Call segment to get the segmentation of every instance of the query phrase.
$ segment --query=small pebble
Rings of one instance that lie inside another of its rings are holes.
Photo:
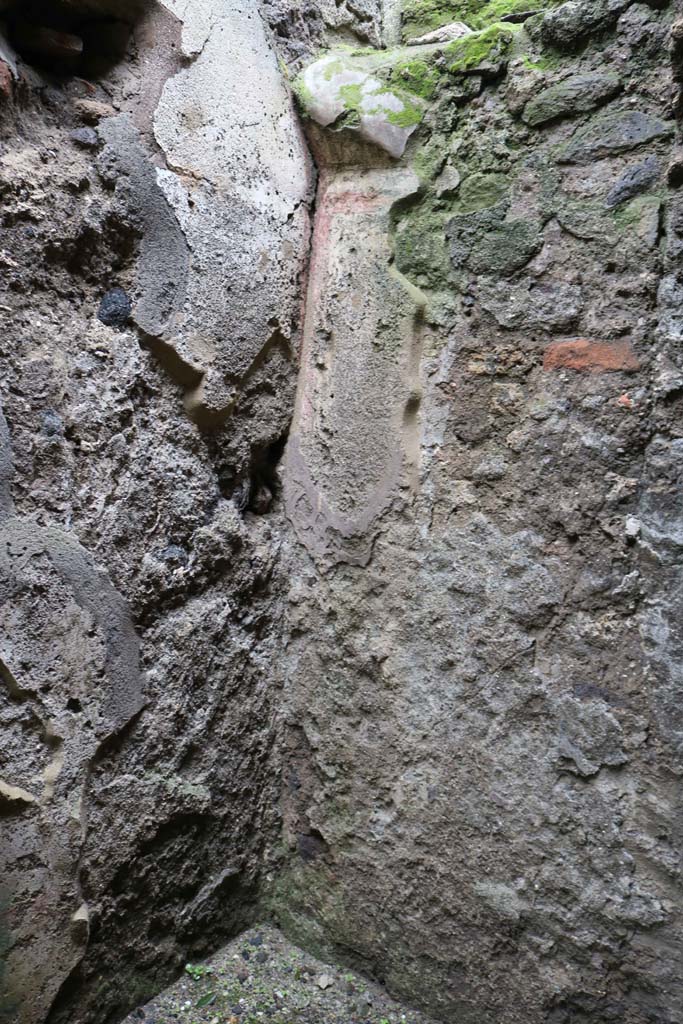
[[[74,106],[84,121],[94,124],[105,118],[115,115],[115,109],[108,104],[94,100],[86,99],[78,99],[74,102]]]
[[[87,149],[93,149],[98,147],[99,143],[99,139],[95,130],[90,127],[82,127],[72,131],[68,137],[78,146]]]

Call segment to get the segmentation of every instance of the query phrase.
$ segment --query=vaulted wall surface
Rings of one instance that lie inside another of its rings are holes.
[[[125,6],[75,0],[50,11],[4,3],[0,77],[2,238],[0,480],[0,651],[1,1013],[24,1024],[115,1020],[199,956],[265,913],[311,949],[364,970],[445,1022],[682,1024],[683,1016],[680,501],[683,289],[680,128],[683,39],[680,2],[405,0],[402,4],[352,0],[177,0]]]

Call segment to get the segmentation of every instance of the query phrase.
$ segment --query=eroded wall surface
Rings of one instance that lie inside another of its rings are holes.
[[[277,463],[293,406],[298,344],[297,331],[314,174],[265,23],[248,0],[169,2],[160,5],[85,3],[37,5],[31,13],[3,4],[0,182],[2,229],[0,484],[0,843],[2,1019],[17,1022],[114,1020],[175,975],[189,957],[214,947],[250,919],[265,847],[278,832],[273,749],[279,668]]]
[[[406,36],[425,40],[378,56],[337,51],[301,77],[298,90],[321,171],[299,397],[287,453],[287,512],[300,544],[291,550],[284,804],[289,863],[274,887],[273,903],[291,932],[330,954],[364,966],[395,990],[449,1022],[682,1022],[682,1016],[680,619],[681,165],[678,153],[681,13],[679,4],[565,3],[529,18],[520,5],[416,2],[404,5]],[[397,161],[377,120],[405,130],[405,154]],[[477,32],[429,35],[456,20]],[[418,318],[398,277],[423,297]]]

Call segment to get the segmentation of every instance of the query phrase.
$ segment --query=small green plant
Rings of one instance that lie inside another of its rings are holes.
[[[199,980],[205,976],[213,973],[213,968],[205,965],[200,965],[186,964],[185,969],[186,973],[195,980]]]
[[[195,1005],[197,1009],[198,1008],[206,1007],[212,1005],[215,1001],[217,997],[216,992],[208,992],[199,999]]]

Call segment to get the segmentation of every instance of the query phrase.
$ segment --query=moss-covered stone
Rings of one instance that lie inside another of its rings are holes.
[[[390,75],[390,83],[397,87],[408,91],[426,100],[432,99],[436,93],[441,76],[439,70],[432,64],[426,60],[417,58],[399,60],[393,65]]]
[[[661,210],[663,199],[663,194],[654,193],[637,197],[613,213],[613,222],[620,235],[626,236],[635,242],[645,243],[648,248],[654,248],[658,240]]]
[[[449,140],[441,136],[433,136],[430,140],[418,149],[413,160],[413,168],[422,182],[428,184],[432,182],[442,170],[449,154]]]
[[[620,79],[615,73],[609,72],[574,75],[541,91],[526,104],[522,117],[524,123],[535,127],[551,121],[589,111],[615,96],[621,87]]]
[[[496,65],[504,61],[510,50],[511,45],[520,26],[501,24],[494,24],[479,32],[453,41],[444,48],[444,55],[448,63],[448,69],[451,74],[460,74],[479,70],[483,67]]]
[[[294,91],[302,111],[323,126],[363,126],[364,118],[381,116],[388,125],[401,130],[414,129],[423,119],[427,103],[433,101],[443,85],[448,89],[448,98],[456,103],[465,101],[473,94],[471,73],[497,70],[510,53],[524,49],[518,44],[512,45],[519,38],[528,41],[521,25],[496,24],[446,44],[430,44],[419,48],[401,47],[392,50],[372,51],[335,50],[319,58],[303,70],[294,83]],[[397,143],[392,155],[402,155],[404,140],[402,146]]]
[[[560,4],[564,0],[490,0],[485,4],[477,3],[472,4],[479,9],[472,15],[467,23],[474,28],[481,28],[505,18],[527,13],[531,11],[540,13]]]
[[[593,200],[579,199],[567,197],[565,193],[560,193],[556,205],[556,218],[563,230],[574,237],[585,242],[590,242],[604,252],[616,243],[617,239],[612,229],[612,223],[601,204]]]
[[[474,273],[499,276],[507,276],[522,268],[540,251],[542,240],[539,223],[523,220],[515,220],[502,223],[479,239],[469,254],[468,266]]]
[[[510,209],[510,183],[506,175],[491,173],[485,174],[475,173],[464,180],[458,201],[453,207],[453,214],[446,226],[451,264],[455,271],[469,270],[475,273],[493,276],[507,276],[522,268],[540,249],[542,244],[541,222],[535,218],[519,218],[506,220]]]
[[[424,288],[437,289],[446,282],[450,270],[445,232],[445,223],[447,215],[446,211],[436,211],[427,204],[410,212],[397,224],[394,241],[395,264],[398,270],[406,277]]]
[[[407,78],[403,74],[392,77],[395,62],[387,58],[386,53],[356,57],[347,52],[335,51],[323,56],[303,70],[295,82],[295,92],[303,112],[322,127],[357,129],[364,138],[380,146],[396,158],[402,155],[408,138],[423,118],[425,107],[420,92],[426,88],[423,68],[413,66],[417,63],[404,61],[402,68]],[[413,90],[405,87],[412,84]]]
[[[660,207],[662,199],[659,194],[653,194],[648,196],[642,196],[635,199],[614,214],[614,221],[622,230],[632,228],[639,224],[644,212],[649,212]]]
[[[463,20],[460,10],[464,5],[462,0],[405,0],[403,7],[403,35],[406,40],[417,38],[444,25],[457,20]]]
[[[406,40],[415,39],[453,21],[461,21],[474,29],[485,28],[499,21],[503,18],[533,11],[540,12],[558,5],[562,0],[490,0],[486,2],[479,0],[405,0],[403,11],[403,35]]]
[[[475,173],[466,177],[461,184],[459,197],[458,212],[469,213],[486,209],[495,206],[506,198],[510,188],[508,176],[498,173]]]

